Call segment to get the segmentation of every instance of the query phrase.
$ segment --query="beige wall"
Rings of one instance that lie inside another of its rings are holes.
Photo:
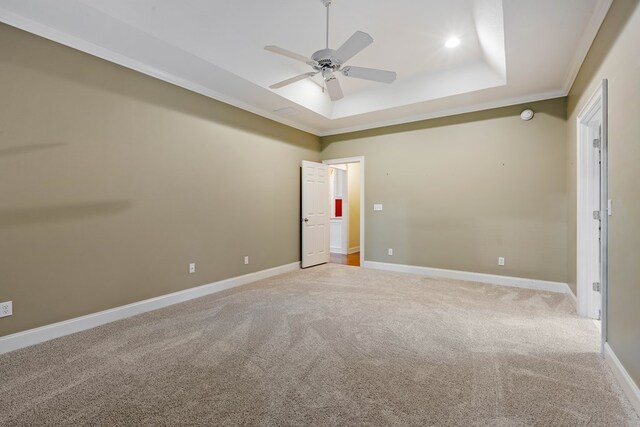
[[[347,164],[348,170],[348,194],[349,224],[348,247],[349,249],[360,245],[360,164],[358,163]]]
[[[566,278],[566,155],[565,145],[566,123],[566,99],[556,99],[525,105],[536,110],[536,117],[530,122],[521,121],[519,115],[524,106],[516,106],[336,136],[322,137],[323,159],[364,156],[366,163],[365,176],[366,260],[524,277],[564,282]],[[373,212],[373,203],[383,203],[383,212]],[[506,257],[506,266],[499,267],[496,260],[500,256]],[[387,256],[387,248],[394,248],[394,256]]]
[[[609,299],[608,332],[609,344],[637,384],[640,383],[640,166],[640,0],[615,0],[581,69],[568,98],[569,125],[567,134],[568,182],[568,209],[570,221],[568,228],[568,251],[569,279],[572,289],[576,289],[576,142],[577,138],[576,121],[578,115],[603,78],[609,79],[609,195],[613,202],[613,215],[609,219],[610,228],[609,245]]]
[[[0,283],[0,301],[13,300],[15,315],[0,320],[0,336],[136,301],[299,260],[299,168],[301,159],[320,160],[320,147],[318,138],[7,26],[0,23]],[[188,262],[197,262],[197,274],[187,275]],[[243,255],[250,255],[251,264],[243,265]]]

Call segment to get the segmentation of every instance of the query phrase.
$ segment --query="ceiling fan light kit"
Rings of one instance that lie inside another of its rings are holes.
[[[272,89],[278,89],[321,73],[324,80],[331,100],[336,101],[344,97],[340,83],[335,74],[340,72],[343,76],[385,83],[392,83],[396,78],[396,73],[390,71],[368,68],[342,65],[373,43],[373,38],[367,33],[360,31],[356,31],[342,46],[335,50],[329,48],[329,9],[333,0],[320,0],[327,9],[326,42],[326,48],[319,50],[312,54],[310,58],[304,56],[273,45],[266,46],[265,50],[303,62],[312,67],[314,71],[299,75],[269,86]]]

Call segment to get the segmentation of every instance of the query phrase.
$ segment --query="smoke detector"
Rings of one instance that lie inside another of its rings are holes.
[[[522,120],[527,121],[531,120],[534,116],[534,111],[530,109],[526,109],[522,111],[520,116]]]

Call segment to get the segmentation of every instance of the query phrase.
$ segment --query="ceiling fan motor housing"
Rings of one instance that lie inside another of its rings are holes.
[[[313,53],[312,58],[316,64],[312,65],[315,70],[323,72],[326,70],[331,71],[335,71],[339,70],[342,64],[335,58],[335,50],[331,49],[323,49]]]

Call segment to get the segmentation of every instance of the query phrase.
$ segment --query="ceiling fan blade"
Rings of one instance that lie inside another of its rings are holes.
[[[344,96],[339,82],[337,78],[332,74],[327,78],[326,77],[326,82],[327,90],[332,101],[336,101],[342,99]]]
[[[270,46],[265,46],[265,50],[281,55],[303,62],[307,64],[315,64],[316,62],[312,60],[312,59],[296,53],[290,51],[273,45],[268,45]]]
[[[347,66],[341,70],[342,74],[348,77],[363,79],[379,82],[386,83],[392,83],[396,78],[396,73],[394,72],[376,69],[360,67]]]
[[[372,43],[373,43],[373,38],[368,34],[361,31],[357,31],[335,52],[335,58],[342,64],[343,64],[360,52]]]
[[[285,80],[275,84],[268,86],[272,89],[278,89],[291,84],[299,81],[313,76],[317,74],[317,72],[311,72],[303,74],[302,74]]]

